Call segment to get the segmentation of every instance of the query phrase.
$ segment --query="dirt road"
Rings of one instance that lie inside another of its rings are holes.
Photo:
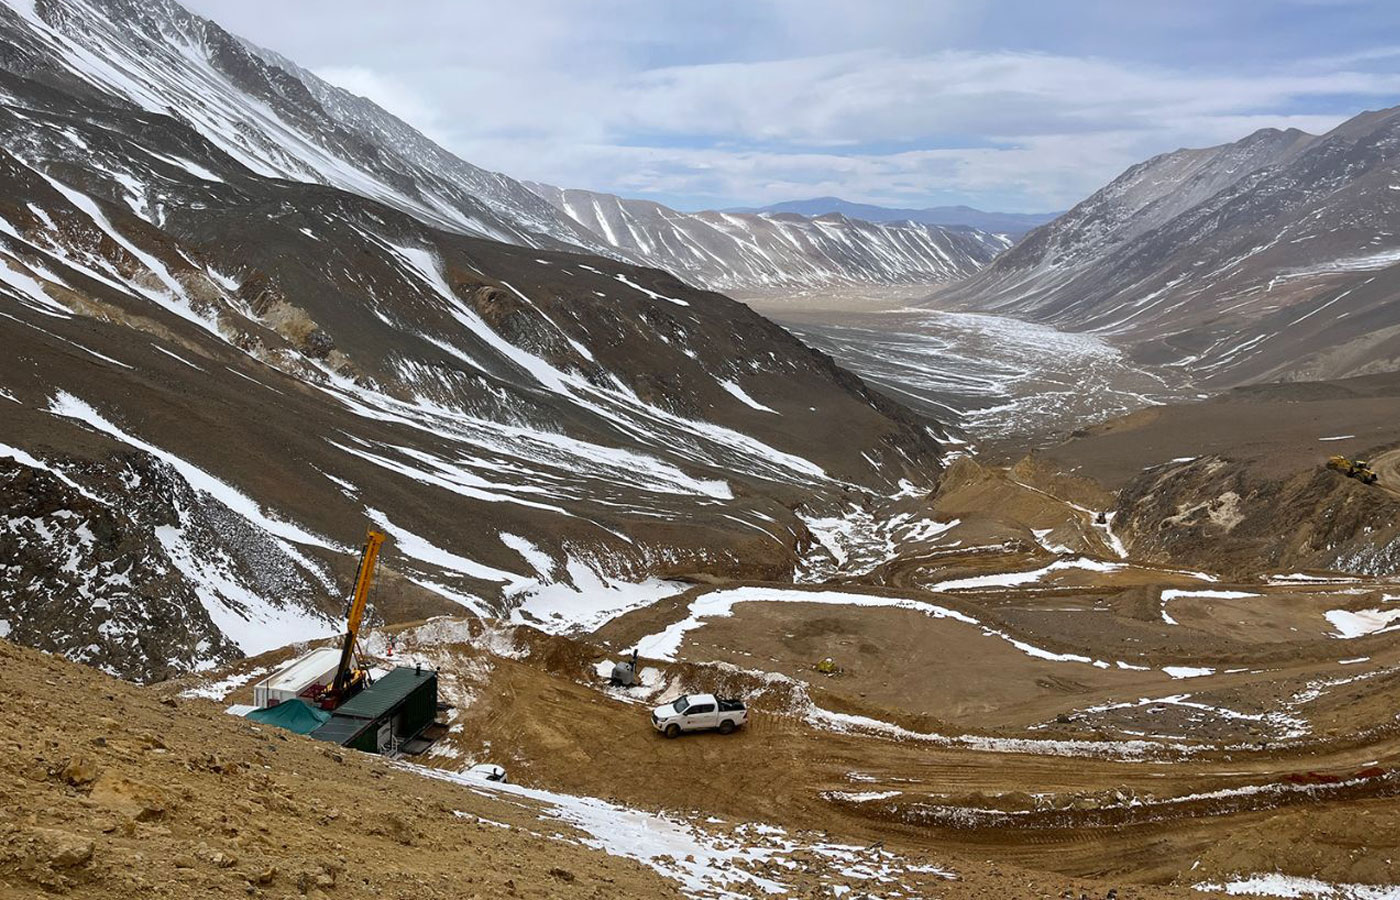
[[[1115,883],[1194,883],[1244,872],[1284,870],[1297,861],[1297,842],[1325,838],[1315,871],[1341,883],[1400,877],[1387,860],[1400,858],[1400,733],[1389,710],[1400,672],[1400,651],[1379,640],[1357,645],[1373,656],[1343,684],[1321,686],[1317,673],[1342,668],[1307,660],[1284,664],[1297,647],[1277,646],[1273,664],[1194,686],[1188,701],[1238,717],[1275,702],[1266,695],[1315,685],[1305,714],[1318,725],[1309,736],[1276,743],[1241,730],[1212,741],[1209,723],[1170,719],[1172,703],[1140,706],[1137,718],[1110,725],[1089,718],[1056,726],[1053,711],[1099,706],[1113,688],[1042,687],[1036,710],[1050,721],[1033,727],[977,729],[906,711],[919,702],[919,686],[938,694],[962,668],[955,660],[944,673],[910,671],[899,658],[888,662],[907,676],[894,699],[869,690],[881,677],[766,676],[726,666],[652,663],[649,688],[630,696],[606,689],[592,667],[607,657],[574,642],[517,632],[509,657],[490,656],[451,745],[453,754],[435,760],[450,769],[488,757],[505,765],[522,781],[657,809],[694,809],[730,820],[774,823],[790,829],[820,829],[851,842],[870,842],[950,860],[985,859],[1073,876],[1115,879]],[[646,702],[697,688],[751,696],[753,724],[732,736],[696,735],[669,742],[648,728]],[[689,653],[713,657],[720,645],[780,672],[790,660],[760,656],[782,651],[772,637],[822,619],[812,607],[766,608],[764,627],[738,613],[701,630]],[[865,641],[882,646],[917,625],[918,616],[865,611],[849,620]],[[406,633],[400,651],[462,663],[471,646],[420,646]],[[1024,655],[1025,665],[999,661],[1007,685],[1049,683]],[[1118,696],[1182,697],[1182,683],[1158,677]],[[1127,735],[1154,722],[1160,730],[1182,726],[1189,735],[1145,747]],[[745,631],[770,638],[765,645],[729,643]],[[965,685],[981,677],[967,669]]]
[[[1400,448],[1383,452],[1374,456],[1369,460],[1371,468],[1377,475],[1376,486],[1384,489],[1396,497],[1400,497]]]

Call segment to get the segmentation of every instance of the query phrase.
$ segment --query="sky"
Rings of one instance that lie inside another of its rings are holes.
[[[903,208],[965,203],[987,210],[1037,212],[1066,209],[1132,165],[1160,152],[1234,141],[1264,126],[1322,132],[1361,111],[1400,104],[1400,4],[1389,0],[952,0],[399,0],[184,0],[191,9],[388,109],[469,162],[519,178],[651,199],[685,210],[747,206],[827,195]]]

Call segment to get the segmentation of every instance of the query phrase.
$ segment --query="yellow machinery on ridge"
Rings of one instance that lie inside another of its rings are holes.
[[[358,692],[369,682],[369,671],[362,665],[352,664],[352,658],[358,658],[357,638],[361,628],[380,548],[386,539],[386,535],[370,529],[357,572],[354,590],[349,609],[347,627],[339,665],[333,681],[318,698],[319,705],[324,709],[334,709]]]
[[[1352,478],[1359,480],[1364,484],[1371,485],[1377,482],[1378,476],[1370,467],[1369,462],[1364,460],[1352,460],[1342,456],[1338,455],[1330,457],[1326,463],[1326,467]]]

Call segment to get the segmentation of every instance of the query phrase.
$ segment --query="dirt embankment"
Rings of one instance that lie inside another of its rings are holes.
[[[1218,456],[1170,464],[1150,471],[1129,484],[1120,494],[1116,522],[1123,538],[1137,556],[1159,562],[1197,566],[1245,578],[1271,571],[1334,570],[1373,575],[1400,571],[1400,500],[1393,494],[1321,468],[1303,471],[1283,479],[1267,478],[1255,470]]]
[[[1400,480],[1394,472],[1392,448],[1400,445],[1400,375],[1380,375],[1331,382],[1259,385],[1236,389],[1202,402],[1153,407],[1096,426],[1041,454],[1045,465],[1095,481],[1119,494],[1114,525],[1134,556],[1156,562],[1201,567],[1241,576],[1273,571],[1318,568],[1372,574],[1400,571],[1400,552],[1394,547],[1400,510]],[[1332,454],[1376,460],[1382,475],[1380,486],[1367,487],[1323,468]]]

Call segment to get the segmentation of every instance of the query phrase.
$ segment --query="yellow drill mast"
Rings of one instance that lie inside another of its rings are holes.
[[[348,618],[348,625],[339,666],[326,698],[333,706],[337,706],[364,686],[368,671],[362,666],[352,666],[352,659],[365,612],[380,548],[386,538],[385,534],[370,529],[358,570]]]

